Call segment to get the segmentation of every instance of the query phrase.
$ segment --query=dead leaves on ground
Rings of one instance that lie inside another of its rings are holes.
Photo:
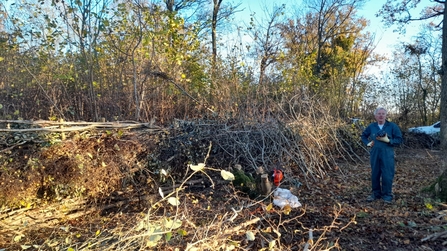
[[[397,153],[396,172],[394,188],[395,197],[394,204],[388,205],[380,200],[370,203],[365,201],[370,189],[368,161],[361,165],[356,166],[345,163],[339,163],[339,170],[329,173],[320,179],[308,182],[309,186],[302,186],[296,193],[304,207],[283,212],[270,206],[268,202],[243,210],[236,215],[233,225],[227,225],[227,237],[234,243],[242,247],[267,248],[271,245],[286,250],[302,250],[306,245],[324,247],[342,250],[443,250],[447,245],[447,206],[436,202],[420,191],[429,184],[441,172],[436,152],[423,150],[399,149]],[[103,236],[126,232],[126,226],[136,225],[136,219],[141,218],[140,212],[145,210],[142,203],[134,201],[127,206],[134,205],[133,211],[123,211],[117,210],[104,214],[92,214],[62,222],[60,226],[37,229],[23,228],[16,233],[8,233],[9,239],[3,239],[2,247],[16,247],[24,246],[64,244],[67,235],[71,236],[70,241],[79,243],[97,239]],[[187,219],[182,222],[182,235],[175,232],[160,247],[173,249],[187,246],[188,238],[202,234],[193,229],[212,229],[206,227],[214,221],[226,219],[233,215],[224,216],[225,212],[232,212],[231,208],[238,210],[237,204],[248,199],[237,193],[224,183],[219,183],[214,189],[208,188],[197,191],[190,191],[183,197],[159,210],[172,215],[176,213],[175,205],[185,205],[181,212]],[[251,219],[261,219],[253,224],[246,224],[244,229],[235,227]],[[201,236],[210,240],[218,238],[215,236]],[[313,240],[309,241],[309,232],[312,232]],[[62,229],[70,229],[68,233]],[[229,233],[235,229],[239,231]],[[300,179],[299,175],[293,178]]]

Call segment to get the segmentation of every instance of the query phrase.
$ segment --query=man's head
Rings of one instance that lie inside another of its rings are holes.
[[[387,114],[387,110],[385,108],[381,107],[377,108],[374,112],[374,115],[377,122],[381,125],[385,123],[386,118]]]

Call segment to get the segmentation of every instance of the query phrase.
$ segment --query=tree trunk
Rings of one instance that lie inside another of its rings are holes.
[[[213,4],[212,23],[211,31],[212,33],[212,63],[213,69],[214,69],[217,59],[217,36],[216,31],[217,29],[218,15],[220,8],[221,4],[223,0],[213,0],[214,6]]]
[[[441,164],[444,171],[440,178],[446,180],[447,178],[447,26],[445,22],[447,19],[447,13],[446,9],[447,3],[444,3],[444,10],[443,19],[444,21],[442,31],[442,60],[441,71],[442,77],[441,75],[442,80],[441,89],[441,102],[440,106],[441,118],[441,129],[440,133],[441,143]],[[440,191],[447,191],[447,182],[440,182],[439,185]]]

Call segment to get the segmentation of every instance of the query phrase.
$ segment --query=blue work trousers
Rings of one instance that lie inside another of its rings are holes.
[[[376,198],[380,198],[391,201],[393,199],[392,188],[395,171],[394,153],[394,149],[391,147],[378,147],[374,146],[371,150],[370,154],[371,174],[372,189],[373,194]]]

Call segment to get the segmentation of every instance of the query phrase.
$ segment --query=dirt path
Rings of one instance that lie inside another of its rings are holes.
[[[439,152],[427,150],[397,149],[396,154],[396,171],[394,187],[395,201],[390,206],[382,201],[366,202],[365,198],[369,195],[370,188],[368,159],[365,159],[365,163],[357,166],[346,165],[341,167],[346,175],[342,176],[337,173],[331,174],[329,178],[311,189],[301,191],[301,197],[304,203],[308,205],[309,209],[318,213],[313,213],[315,219],[320,215],[330,214],[330,207],[335,204],[340,203],[341,213],[339,222],[344,223],[354,216],[356,224],[351,224],[341,232],[338,228],[328,235],[339,239],[339,246],[344,250],[444,250],[446,237],[439,234],[444,233],[447,220],[443,211],[447,208],[440,206],[420,191],[425,188],[442,172],[439,162]],[[301,219],[307,218],[310,223],[313,219],[312,214],[308,214]]]

